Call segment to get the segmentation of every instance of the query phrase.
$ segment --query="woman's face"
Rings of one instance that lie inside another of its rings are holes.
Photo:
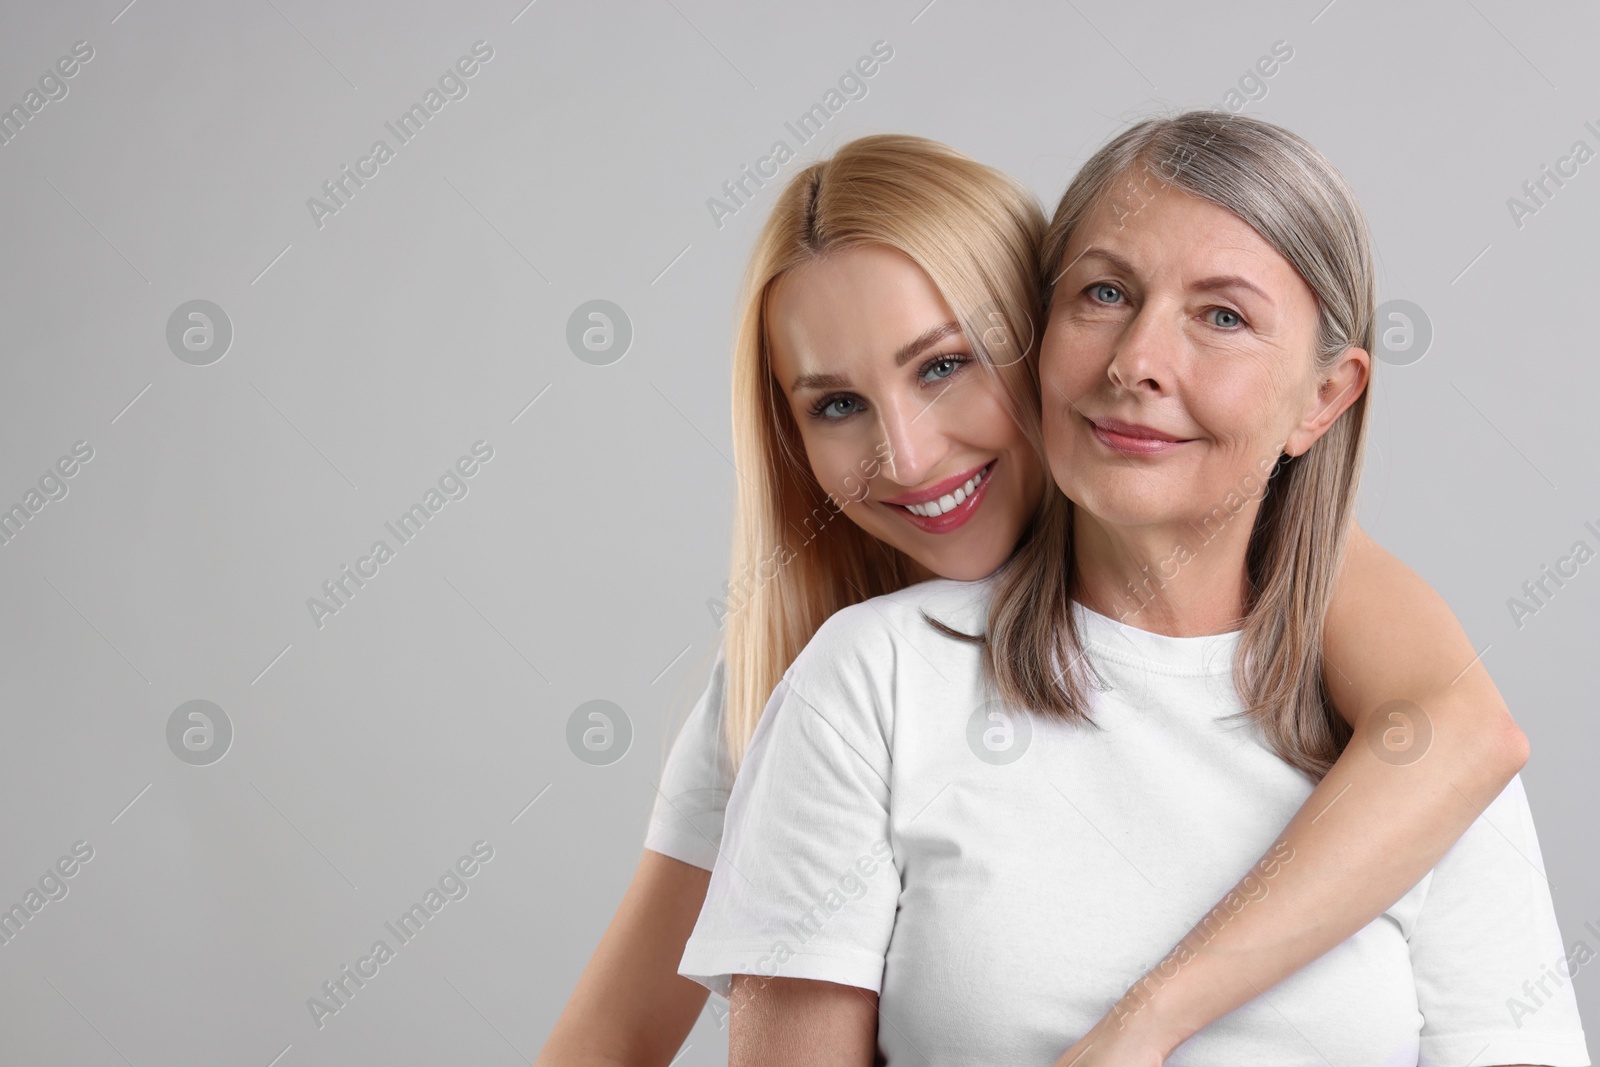
[[[1349,349],[1323,386],[1313,361],[1319,313],[1316,297],[1291,264],[1237,215],[1162,182],[1133,206],[1107,195],[1079,226],[1063,255],[1041,350],[1043,426],[1050,469],[1061,489],[1090,514],[1116,527],[1153,527],[1195,522],[1237,497],[1256,498],[1279,453],[1302,454],[1364,388],[1370,361],[1361,349]]]
[[[955,317],[926,273],[904,254],[881,246],[863,246],[831,254],[791,270],[774,285],[768,303],[768,334],[772,371],[789,404],[817,484],[843,506],[843,514],[871,535],[904,552],[929,575],[972,581],[993,572],[1010,554],[1043,492],[1043,472],[1037,453],[1006,410],[1004,386],[978,364]],[[1025,377],[1026,365],[1018,358],[998,373]],[[818,527],[836,514],[826,507],[816,517]],[[810,524],[798,536],[815,536]]]

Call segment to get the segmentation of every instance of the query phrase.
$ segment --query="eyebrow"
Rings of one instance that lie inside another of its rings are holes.
[[[1197,280],[1188,286],[1192,290],[1205,292],[1233,288],[1241,288],[1253,293],[1270,305],[1275,304],[1271,296],[1254,283],[1239,275],[1217,275]],[[1078,263],[1087,258],[1098,258],[1105,261],[1115,270],[1128,276],[1137,272],[1127,260],[1104,248],[1092,246],[1082,253],[1057,277],[1057,281]]]
[[[930,328],[914,339],[901,347],[893,356],[896,367],[903,366],[946,338],[961,331],[961,326],[956,321],[949,321]],[[847,376],[838,374],[800,374],[793,382],[790,390],[841,388],[848,387],[850,383]]]

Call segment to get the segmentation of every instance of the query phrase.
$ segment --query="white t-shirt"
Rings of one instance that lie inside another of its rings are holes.
[[[723,653],[719,648],[707,686],[680,729],[663,768],[645,841],[645,848],[706,870],[713,870],[723,833],[725,812],[735,776],[722,732],[725,703],[725,667]]]
[[[1253,867],[1314,787],[1270,749],[1250,722],[1222,718],[1241,707],[1230,676],[1239,633],[1179,639],[1142,631],[1076,606],[1091,661],[1105,684],[1093,691],[1092,728],[987,704],[978,646],[943,636],[925,622],[923,611],[970,635],[983,632],[991,583],[938,580],[848,608],[824,624],[771,697],[732,792],[720,856],[679,972],[726,995],[734,972],[825,980],[880,991],[879,1050],[887,1064],[1051,1064]],[[1166,1061],[1173,1067],[1238,1067],[1240,1063],[1364,1067],[1589,1063],[1527,799],[1517,778],[1419,884],[1379,918],[1315,962],[1190,1038]],[[1546,990],[1531,1013],[1512,1014],[1509,997],[1531,1005],[1524,982]]]

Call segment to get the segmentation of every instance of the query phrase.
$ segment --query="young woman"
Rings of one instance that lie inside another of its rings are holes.
[[[706,991],[675,973],[716,859],[728,789],[768,697],[801,648],[833,612],[927,577],[975,580],[999,569],[1025,532],[1053,513],[1042,464],[1034,318],[1040,306],[1038,256],[1044,222],[1036,202],[1019,184],[942,146],[915,137],[862,138],[796,176],[780,196],[751,261],[734,365],[734,438],[741,483],[724,650],[707,691],[674,745],[639,871],[539,1059],[541,1064],[668,1064],[691,1027]],[[1510,779],[1526,759],[1525,743],[1450,612],[1417,576],[1357,532],[1335,584],[1322,639],[1326,688],[1349,731],[1381,739],[1390,724],[1376,717],[1388,701],[1407,700],[1432,729],[1426,750],[1352,744],[1282,832],[1295,857],[1266,902],[1239,912],[1138,1014],[1140,1024],[1204,1025],[1346,939],[1412,888]]]
[[[1350,734],[1324,698],[1322,622],[1338,592],[1344,538],[1356,505],[1376,297],[1365,225],[1350,189],[1321,155],[1287,130],[1244,117],[1196,113],[1134,126],[1091,158],[1065,195],[1045,242],[1050,314],[1040,357],[1044,443],[1055,483],[1021,548],[996,574],[977,581],[930,581],[841,610],[825,622],[783,676],[763,714],[729,801],[726,837],[680,971],[731,993],[730,1063],[1159,1063],[1169,1053],[1186,1065],[1588,1064],[1574,998],[1561,982],[1531,1017],[1506,1012],[1506,1000],[1563,953],[1521,782],[1491,800],[1454,799],[1478,821],[1425,877],[1301,971],[1274,963],[1237,999],[1206,992],[1197,972],[1221,983],[1251,959],[1216,947],[1250,921],[1268,930],[1314,898],[1336,863],[1307,880],[1312,840],[1364,793],[1416,777],[1438,751],[1412,764]],[[1312,907],[1281,928],[1321,941],[1329,914]],[[1279,830],[1296,808],[1311,815],[1305,836]],[[1351,760],[1346,794],[1317,797]],[[800,271],[835,271],[851,250]],[[1010,732],[1011,745],[982,746],[988,731]],[[1394,865],[1375,862],[1367,877],[1392,878]]]

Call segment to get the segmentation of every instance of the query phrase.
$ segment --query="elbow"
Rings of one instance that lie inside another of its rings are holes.
[[[1513,776],[1521,771],[1528,761],[1531,754],[1531,745],[1526,735],[1507,713],[1501,732],[1501,746],[1502,756],[1509,770],[1509,776]]]
[[[1524,768],[1531,754],[1531,747],[1527,736],[1504,706],[1500,705],[1491,719],[1480,724],[1478,731],[1481,767],[1485,776],[1498,781],[1502,787]]]
[[[1483,787],[1492,786],[1497,794],[1525,767],[1530,755],[1530,742],[1502,700],[1452,693],[1440,703],[1431,705],[1435,730],[1447,730],[1453,739],[1451,746],[1459,756],[1459,767]]]

